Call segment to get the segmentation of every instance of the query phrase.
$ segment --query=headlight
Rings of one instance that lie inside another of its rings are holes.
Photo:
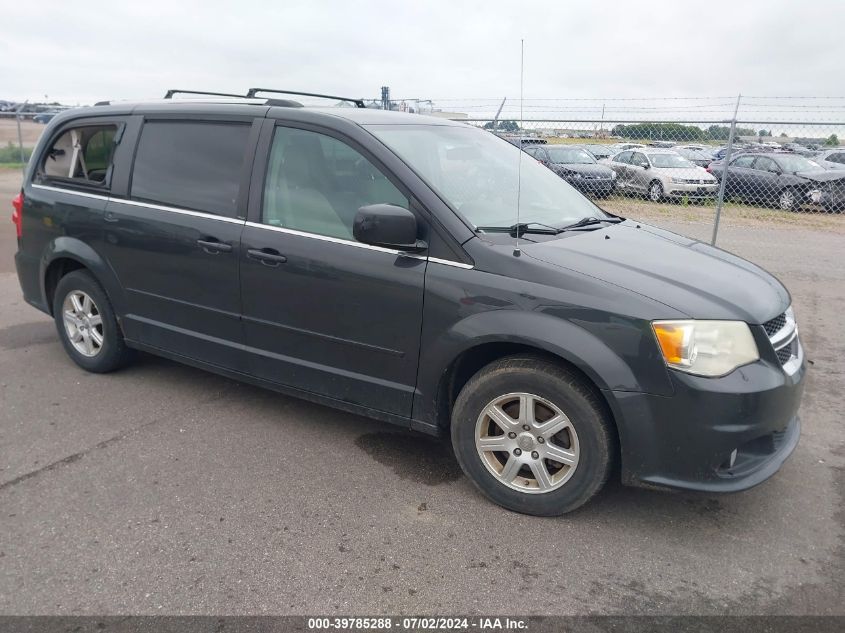
[[[611,171],[611,179],[616,179],[617,177],[617,175],[615,171]]]
[[[758,349],[747,323],[737,321],[717,321],[687,320],[685,321],[654,321],[652,326],[665,361],[668,366],[695,375],[714,377],[726,375],[738,367],[759,360]]]

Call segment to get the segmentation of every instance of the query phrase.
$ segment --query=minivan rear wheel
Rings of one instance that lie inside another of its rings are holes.
[[[607,480],[612,462],[612,442],[611,423],[594,390],[579,376],[552,362],[533,357],[510,357],[490,364],[469,380],[460,393],[453,409],[451,433],[454,450],[462,469],[484,495],[508,509],[537,516],[557,516],[578,508],[598,492]]]
[[[80,367],[95,373],[106,373],[122,367],[132,359],[133,351],[126,346],[112,307],[104,290],[88,271],[76,270],[62,277],[57,285],[53,301],[53,315],[60,338],[67,353]]]

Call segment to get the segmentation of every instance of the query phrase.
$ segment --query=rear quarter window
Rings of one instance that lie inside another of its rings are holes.
[[[113,124],[108,125],[85,125],[64,130],[51,142],[39,164],[39,175],[45,179],[71,183],[101,186],[107,185],[108,175],[112,164],[118,127]]]

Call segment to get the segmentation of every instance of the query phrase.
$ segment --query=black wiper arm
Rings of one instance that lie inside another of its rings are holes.
[[[582,218],[582,219],[572,224],[566,226],[559,230],[565,230],[578,228],[607,222],[608,223],[618,223],[623,221],[623,219],[614,217],[606,218],[597,218],[593,216]]]
[[[537,234],[557,235],[562,229],[537,222],[529,222],[527,223],[520,223],[509,226],[485,226],[477,227],[478,231],[494,233],[508,233],[515,237],[518,237],[526,233]]]

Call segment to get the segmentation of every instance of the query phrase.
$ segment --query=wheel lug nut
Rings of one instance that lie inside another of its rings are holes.
[[[522,452],[521,449],[517,448],[515,449],[514,450],[514,455],[519,456],[523,453]]]
[[[542,443],[541,444],[545,442],[544,438],[541,436],[537,438],[538,443]]]
[[[533,451],[531,454],[532,458],[537,459],[539,458],[539,454],[537,451]]]
[[[528,431],[530,430],[530,426],[526,424],[522,426],[523,430]]]
[[[509,431],[508,436],[511,439],[515,439],[516,437],[516,433],[514,432],[510,432]]]

